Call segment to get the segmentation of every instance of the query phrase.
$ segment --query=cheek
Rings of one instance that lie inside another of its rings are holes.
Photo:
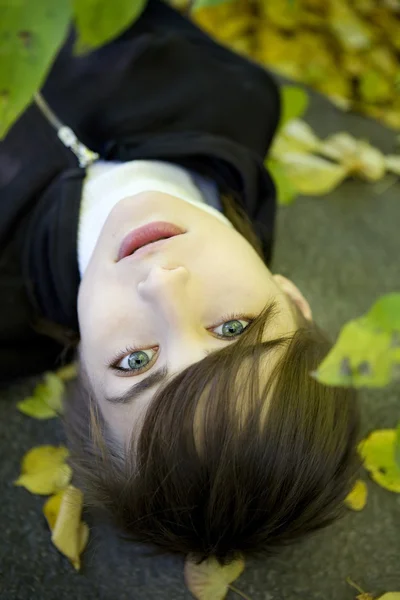
[[[108,278],[107,284],[97,278],[88,277],[82,283],[79,289],[77,307],[81,338],[90,341],[104,341],[109,338],[112,332],[116,333],[119,328],[123,326],[121,319],[122,315],[127,315],[129,307],[125,299],[127,294],[122,289]]]

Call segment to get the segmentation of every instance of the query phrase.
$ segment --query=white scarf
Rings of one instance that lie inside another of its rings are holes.
[[[87,175],[84,182],[78,228],[78,262],[80,273],[82,278],[91,257],[98,238],[110,212],[121,199],[146,191],[159,191],[178,197],[202,209],[220,219],[233,228],[232,224],[222,212],[222,206],[218,192],[218,188],[214,181],[176,165],[164,161],[142,160],[135,160],[123,163],[98,160],[87,168]]]

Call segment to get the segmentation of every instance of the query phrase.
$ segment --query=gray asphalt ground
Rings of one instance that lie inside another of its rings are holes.
[[[78,573],[50,542],[50,534],[41,510],[46,498],[32,495],[22,488],[13,487],[12,482],[18,475],[23,454],[35,445],[60,443],[64,439],[58,419],[38,422],[16,411],[16,403],[33,390],[37,377],[17,383],[0,394],[0,473],[1,491],[0,516],[0,600],[156,600],[160,599],[181,600],[193,597],[184,585],[182,557],[145,558],[141,546],[124,546],[110,530],[93,522],[89,515],[84,518],[92,527],[90,542],[84,555],[82,572]],[[335,339],[344,323],[365,313],[382,294],[400,290],[400,185],[372,184],[351,179],[326,197],[301,197],[292,206],[279,208],[277,239],[273,271],[293,279],[311,303],[315,319]],[[252,600],[354,600],[358,592],[345,583],[348,576],[376,599],[388,591],[400,591],[400,495],[385,490],[370,480],[365,472],[369,495],[366,508],[360,512],[349,511],[343,520],[318,533],[298,546],[286,549],[279,557],[261,561],[248,561],[245,571],[234,584]],[[373,121],[360,116],[342,113],[322,97],[314,94],[306,118],[321,136],[344,130],[367,139],[387,153],[394,151],[395,134]],[[381,390],[362,391],[363,435],[374,429],[393,428],[400,418],[400,385],[393,385]],[[233,600],[240,597],[230,591],[227,599]]]

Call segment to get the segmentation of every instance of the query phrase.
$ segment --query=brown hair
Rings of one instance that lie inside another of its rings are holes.
[[[98,510],[115,524],[121,538],[147,544],[151,547],[151,555],[162,553],[194,554],[200,562],[213,555],[221,565],[228,564],[240,554],[255,557],[267,556],[340,518],[345,512],[343,501],[352,488],[362,463],[357,451],[360,417],[357,392],[350,388],[324,386],[310,376],[332,347],[332,343],[316,323],[307,321],[293,303],[299,327],[293,335],[262,342],[265,322],[277,312],[273,301],[233,344],[186,368],[155,394],[145,416],[140,433],[126,453],[113,437],[102,415],[82,363],[78,359],[78,377],[68,385],[63,418],[76,485],[83,490],[86,505]],[[224,213],[262,256],[260,245],[244,212],[224,196]],[[274,348],[281,351],[262,390],[262,370]],[[200,404],[206,408],[200,423],[197,417]],[[202,443],[199,449],[196,428],[200,428]]]

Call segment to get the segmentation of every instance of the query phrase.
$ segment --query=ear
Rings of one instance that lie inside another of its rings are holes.
[[[291,299],[298,307],[308,321],[312,321],[312,312],[310,306],[308,302],[295,284],[290,280],[279,274],[275,274],[277,275],[272,275],[273,278],[278,285]]]

